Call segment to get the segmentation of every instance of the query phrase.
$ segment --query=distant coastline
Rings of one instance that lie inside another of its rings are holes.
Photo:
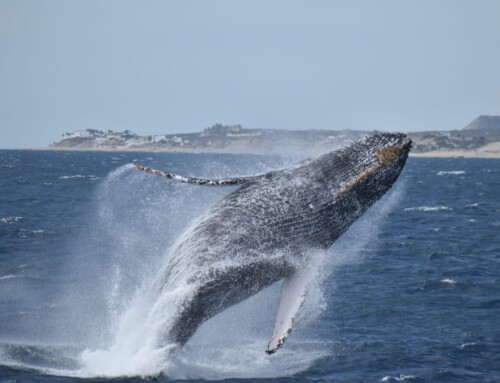
[[[410,152],[410,157],[423,158],[479,158],[500,159],[500,150],[494,152],[478,150],[474,151],[433,151],[422,153],[416,153]]]
[[[35,148],[24,148],[30,150],[90,151],[111,152],[169,152],[202,153],[261,154],[274,154],[296,152],[311,154],[325,152],[342,147],[363,136],[376,133],[375,131],[339,130],[335,131],[325,130],[294,130],[246,129],[239,125],[227,125],[217,124],[200,132],[177,134],[165,134],[141,136],[127,130],[123,132],[103,131],[92,129],[63,134],[61,140],[47,147]],[[500,116],[480,116],[460,130],[412,132],[407,133],[413,142],[412,157],[467,158],[500,158]]]

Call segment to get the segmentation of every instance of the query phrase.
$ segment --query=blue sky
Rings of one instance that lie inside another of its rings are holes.
[[[129,129],[139,134],[194,132],[216,123],[239,124],[249,128],[302,129],[370,129],[407,131],[460,129],[480,114],[500,114],[500,0],[347,1],[239,0],[210,1],[46,0],[0,0],[0,147],[8,148],[46,145],[58,139],[62,133],[87,128],[121,130]]]

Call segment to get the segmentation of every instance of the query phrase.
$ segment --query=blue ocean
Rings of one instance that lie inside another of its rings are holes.
[[[320,260],[320,273],[283,348],[271,357],[264,352],[273,329],[280,291],[279,283],[205,322],[182,350],[166,360],[159,351],[155,329],[162,326],[162,317],[148,318],[148,306],[164,305],[166,321],[169,315],[164,295],[142,299],[145,287],[158,273],[174,243],[195,220],[236,187],[212,187],[184,184],[140,172],[129,165],[136,163],[184,175],[210,177],[256,174],[294,164],[294,157],[172,153],[18,151],[0,150],[0,382],[137,381],[153,379],[158,381],[299,382],[500,382],[500,159],[434,159],[410,158],[396,185],[343,235]]]

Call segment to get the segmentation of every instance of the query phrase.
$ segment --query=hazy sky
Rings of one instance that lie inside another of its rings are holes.
[[[500,114],[500,0],[324,1],[257,0],[191,1],[0,0],[0,148],[44,146],[60,138],[61,133],[88,128],[122,130],[129,129],[140,134],[194,132],[218,122],[226,124],[240,123],[247,128],[420,130],[461,128],[480,114]]]

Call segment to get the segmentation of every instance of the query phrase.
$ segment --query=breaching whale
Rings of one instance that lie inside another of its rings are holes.
[[[171,310],[175,313],[163,329],[162,342],[183,346],[203,322],[229,307],[250,297],[273,283],[283,280],[280,302],[274,328],[266,352],[272,354],[282,346],[291,330],[294,319],[307,294],[307,289],[312,277],[309,256],[312,252],[328,249],[340,235],[393,185],[405,165],[412,141],[404,135],[405,134],[377,134],[363,138],[342,149],[331,152],[294,167],[253,176],[221,179],[205,179],[186,177],[135,165],[140,170],[182,182],[200,185],[242,185],[212,207],[183,234],[172,248],[158,284],[159,293],[175,296]]]

